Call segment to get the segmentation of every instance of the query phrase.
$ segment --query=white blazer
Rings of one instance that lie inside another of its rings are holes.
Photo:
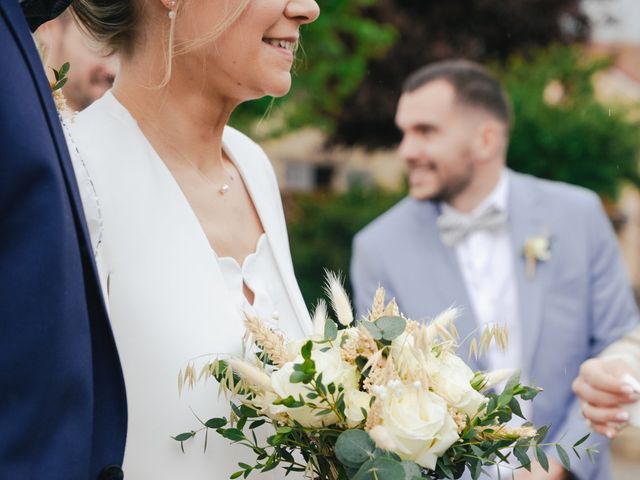
[[[134,119],[110,92],[80,114],[70,126],[70,142],[99,270],[108,303],[111,321],[122,362],[129,405],[129,427],[125,452],[124,468],[127,478],[187,478],[197,480],[201,478],[227,477],[237,469],[237,461],[252,459],[246,448],[230,447],[227,441],[209,433],[208,452],[203,454],[201,440],[196,440],[185,457],[170,436],[199,427],[193,413],[204,419],[229,415],[228,401],[217,399],[217,386],[214,381],[178,396],[177,380],[179,370],[191,362],[204,363],[203,355],[242,355],[243,323],[230,297],[213,251],[194,213],[174,178],[143,135]],[[242,175],[269,240],[293,311],[298,315],[289,336],[298,337],[311,332],[311,322],[294,275],[281,199],[272,166],[260,147],[238,131],[226,127],[223,138],[223,147]]]

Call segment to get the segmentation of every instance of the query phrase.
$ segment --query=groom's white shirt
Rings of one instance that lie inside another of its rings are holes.
[[[522,343],[520,321],[518,310],[518,293],[513,260],[511,235],[507,223],[495,229],[479,229],[468,234],[454,246],[455,252],[478,324],[479,330],[488,325],[495,324],[508,327],[509,343],[506,353],[494,347],[488,351],[488,365],[490,369],[509,368],[522,364]],[[501,212],[508,212],[509,174],[504,170],[497,185],[487,198],[478,205],[468,216],[477,217],[490,208],[494,208]],[[457,215],[462,214],[444,202],[441,206],[443,215],[453,210]]]

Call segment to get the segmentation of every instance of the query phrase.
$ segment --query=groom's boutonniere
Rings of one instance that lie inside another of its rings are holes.
[[[66,110],[67,107],[66,100],[62,92],[62,88],[68,80],[67,74],[70,68],[70,64],[67,62],[61,66],[60,71],[52,68],[54,75],[54,80],[50,84],[56,106],[59,112],[62,113]]]
[[[538,262],[545,262],[551,259],[551,241],[549,236],[543,235],[539,235],[537,236],[533,236],[527,239],[524,246],[523,252],[526,262],[526,270],[528,279],[533,279],[535,272],[536,266]]]

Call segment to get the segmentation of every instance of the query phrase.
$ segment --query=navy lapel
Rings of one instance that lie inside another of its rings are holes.
[[[521,327],[523,372],[529,372],[532,365],[542,324],[543,304],[549,269],[545,263],[537,262],[532,277],[527,274],[527,263],[523,253],[525,244],[531,237],[544,235],[549,237],[553,234],[546,223],[540,205],[540,201],[535,190],[528,182],[526,177],[510,171],[509,204],[509,219],[513,249],[515,275],[517,284],[519,313],[519,319]]]
[[[30,33],[18,1],[0,2],[0,9],[3,9],[8,19],[7,23],[13,34],[29,68],[31,75],[38,90],[38,98],[47,121],[57,153],[58,160],[64,179],[66,189],[69,196],[71,208],[73,212],[81,247],[87,252],[90,259],[91,268],[96,279],[97,275],[87,228],[84,219],[84,215],[74,173],[69,155],[68,149],[57,110],[54,103],[50,86],[48,82],[34,41]],[[20,23],[24,24],[23,28],[16,28]]]
[[[425,266],[419,277],[409,276],[411,278],[422,278],[426,275],[425,287],[433,289],[438,297],[446,300],[446,306],[453,306],[461,308],[461,314],[455,324],[460,334],[460,346],[458,354],[469,363],[472,370],[486,369],[485,358],[468,358],[469,346],[472,337],[479,336],[480,331],[476,317],[456,254],[454,249],[445,245],[442,241],[440,233],[437,227],[437,219],[440,214],[438,206],[433,202],[415,202],[417,212],[421,218],[414,223],[421,231],[409,237],[419,244],[411,250],[422,254],[424,258],[415,262],[415,266],[419,268]]]

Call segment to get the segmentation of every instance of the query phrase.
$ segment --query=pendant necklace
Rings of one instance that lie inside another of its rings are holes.
[[[222,166],[224,173],[229,177],[229,183],[225,182],[217,188],[218,193],[222,196],[226,195],[230,190],[230,184],[234,182],[235,178],[233,174],[228,171],[224,164],[224,158],[222,161]],[[185,157],[188,162],[190,163],[197,173],[207,184],[214,185],[218,182],[213,181],[202,172],[190,159]]]

